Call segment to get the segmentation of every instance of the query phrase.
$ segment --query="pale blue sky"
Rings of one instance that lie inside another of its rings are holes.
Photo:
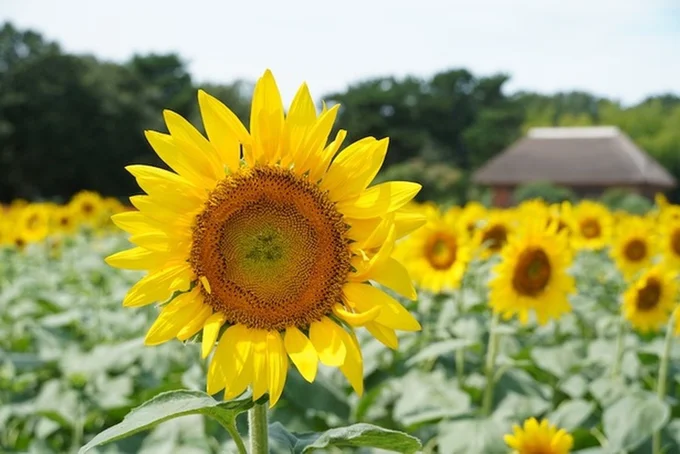
[[[267,67],[273,70],[285,99],[290,101],[299,83],[306,79],[315,97],[343,88],[350,83],[372,76],[413,74],[426,77],[441,69],[464,66],[479,75],[502,71],[511,74],[510,90],[525,89],[546,92],[581,89],[633,103],[652,93],[673,92],[680,94],[680,0],[345,0],[332,2],[317,0],[208,1],[146,0],[0,0],[0,21],[10,20],[20,27],[31,27],[60,42],[67,51],[92,53],[101,58],[122,61],[134,53],[178,51],[188,62],[196,81],[228,82],[238,78],[253,80]]]

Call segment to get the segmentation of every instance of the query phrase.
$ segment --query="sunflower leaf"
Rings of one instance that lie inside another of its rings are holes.
[[[331,447],[370,447],[402,453],[414,453],[422,448],[421,442],[416,438],[405,433],[393,430],[386,429],[370,424],[356,424],[349,426],[332,429],[321,433],[289,433],[284,426],[277,422],[270,425],[270,440],[278,452],[288,452],[292,454],[299,454],[310,453],[317,449],[323,449]]]
[[[670,417],[670,409],[667,403],[660,400],[656,395],[646,392],[635,392],[623,397],[604,410],[603,417],[603,428],[612,449],[632,451],[643,443],[656,431],[665,426]]]
[[[165,421],[183,416],[201,414],[215,419],[221,422],[233,422],[238,414],[246,411],[253,406],[252,396],[248,394],[230,401],[220,401],[216,400],[204,392],[188,390],[175,390],[159,394],[148,401],[130,411],[120,423],[107,429],[96,436],[88,443],[79,450],[78,454],[83,454],[94,447],[132,436],[139,432],[150,429]]]

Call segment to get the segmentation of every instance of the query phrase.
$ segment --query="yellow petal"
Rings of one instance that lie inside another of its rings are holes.
[[[209,317],[205,322],[203,328],[201,351],[202,358],[206,358],[212,350],[214,346],[221,328],[226,320],[226,316],[220,312],[216,312]]]
[[[274,406],[282,394],[286,379],[288,366],[288,361],[280,333],[275,331],[271,331],[267,333],[267,352],[268,360],[269,386],[269,394],[270,408]]]
[[[390,257],[394,248],[394,244],[396,237],[396,229],[394,225],[392,225],[389,231],[386,239],[382,244],[380,248],[367,263],[359,256],[353,257],[353,265],[357,272],[350,274],[350,279],[354,281],[359,282],[369,279],[373,270],[383,265]]]
[[[224,166],[220,162],[217,154],[212,144],[185,119],[176,113],[169,110],[164,110],[163,115],[170,134],[179,148],[191,157],[194,168],[204,176],[210,179],[219,180],[225,176]]]
[[[187,321],[184,327],[177,333],[177,337],[180,341],[184,341],[188,339],[197,333],[202,329],[205,322],[212,313],[212,308],[210,305],[204,304],[200,311],[191,318],[191,320]]]
[[[123,306],[128,307],[137,307],[156,302],[162,302],[168,299],[174,291],[187,291],[193,279],[193,272],[187,263],[181,263],[176,265],[165,267],[144,277],[131,287],[123,301]]]
[[[331,164],[321,183],[321,188],[329,191],[331,199],[335,201],[349,199],[356,197],[370,184],[382,165],[387,149],[388,139],[378,141],[374,138],[370,137],[353,143],[338,154]]]
[[[111,217],[112,222],[121,229],[133,235],[147,232],[151,230],[162,230],[163,232],[165,226],[163,224],[153,220],[139,211],[129,211],[127,212],[117,213]]]
[[[212,358],[208,369],[207,378],[207,392],[212,395],[229,386],[228,391],[232,388],[234,383],[242,373],[246,367],[251,351],[251,334],[246,326],[238,324],[229,327],[223,334]]]
[[[195,209],[198,206],[202,205],[207,195],[205,191],[195,186],[183,177],[174,173],[154,167],[142,165],[130,165],[125,168],[135,177],[140,187],[148,194],[181,212]]]
[[[253,94],[250,123],[250,129],[252,137],[252,156],[245,156],[249,166],[259,162],[265,164],[271,163],[278,154],[284,120],[284,112],[280,94],[275,79],[268,69],[257,82]]]
[[[213,179],[206,177],[199,167],[197,168],[190,155],[180,148],[172,136],[154,131],[145,131],[145,135],[148,141],[158,156],[172,169],[191,183],[198,187],[206,189],[212,189],[216,183]]]
[[[315,183],[322,179],[331,161],[341,146],[346,137],[347,133],[345,130],[339,130],[334,141],[329,144],[320,154],[319,158],[309,162],[309,180],[314,183]]]
[[[240,162],[241,144],[250,144],[250,137],[246,129],[236,115],[226,106],[218,100],[200,89],[198,95],[200,110],[206,132],[210,141],[214,146],[219,157],[229,170],[233,172],[239,168]]]
[[[344,343],[347,349],[347,354],[344,362],[342,366],[340,366],[340,370],[350,383],[355,392],[360,396],[362,396],[364,388],[363,373],[363,359],[359,344],[354,333],[349,333],[343,330]]]
[[[318,356],[314,347],[305,334],[300,331],[297,327],[291,326],[286,329],[284,340],[284,346],[289,356],[304,379],[311,383],[315,379],[318,368]]]
[[[158,317],[149,330],[144,341],[146,345],[157,345],[166,342],[175,337],[178,333],[192,317],[196,315],[204,306],[202,298],[198,292],[193,291],[178,296],[172,301],[163,307]]]
[[[281,157],[281,162],[282,166],[286,167],[293,163],[300,164],[302,148],[309,127],[315,123],[316,119],[316,109],[306,84],[302,84],[295,96],[285,120],[283,132],[283,142],[285,151]]]
[[[333,313],[353,327],[360,327],[371,321],[376,319],[380,312],[381,308],[378,306],[372,308],[365,312],[352,312],[348,311],[339,304],[336,304],[333,308]]]
[[[347,283],[343,288],[343,292],[349,304],[357,309],[361,312],[365,312],[376,306],[381,308],[380,314],[376,317],[375,321],[390,328],[408,331],[419,331],[421,327],[417,320],[397,301],[379,289],[369,284]]]
[[[368,322],[365,327],[368,331],[379,341],[389,348],[396,350],[398,347],[398,339],[394,330],[386,327],[378,323],[374,322]]]
[[[361,219],[370,218],[395,211],[402,207],[412,200],[422,187],[420,184],[408,182],[395,181],[397,182],[385,182],[372,187],[361,193],[359,197],[353,200],[345,200],[337,203],[338,210],[348,217]]]
[[[336,118],[340,106],[338,104],[322,114],[314,125],[310,129],[305,141],[299,154],[299,159],[298,172],[303,173],[308,172],[311,168],[315,168],[318,161],[323,160],[324,156],[323,151]]]
[[[371,273],[370,279],[390,288],[405,297],[411,300],[416,300],[417,294],[413,285],[411,277],[405,267],[395,259],[391,257],[378,267],[374,268]]]
[[[134,248],[122,251],[109,256],[105,259],[106,263],[113,267],[134,270],[150,270],[157,269],[169,259],[167,253],[154,251],[139,247]]]
[[[256,400],[263,396],[267,391],[269,386],[268,373],[267,342],[267,330],[253,329],[251,340],[253,347],[252,356],[253,354],[253,399]]]
[[[130,242],[136,245],[153,251],[166,252],[170,250],[170,244],[171,240],[167,233],[159,231],[148,231],[148,232],[132,235],[129,239]]]
[[[310,327],[310,340],[317,352],[322,363],[328,366],[339,366],[343,364],[346,354],[346,348],[342,340],[342,335],[339,331],[344,329],[328,318],[324,317],[319,321],[313,322]]]
[[[422,213],[406,208],[398,209],[394,214],[394,220],[397,230],[397,237],[398,239],[403,237],[418,229],[426,223],[426,218]]]

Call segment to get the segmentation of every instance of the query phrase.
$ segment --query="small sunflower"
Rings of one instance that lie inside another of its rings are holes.
[[[565,429],[559,429],[546,419],[539,421],[533,417],[524,421],[523,427],[516,425],[513,426],[513,434],[505,435],[504,439],[507,445],[513,450],[511,454],[569,454],[573,446],[573,437]]]
[[[612,215],[605,206],[599,203],[587,200],[585,200],[572,207],[567,206],[567,218],[570,225],[571,237],[572,243],[575,249],[580,249],[599,250],[606,247],[612,235],[613,223]]]
[[[537,220],[524,226],[521,230],[511,237],[501,255],[501,261],[494,268],[494,276],[489,284],[490,291],[489,302],[492,309],[507,319],[517,314],[522,324],[528,323],[530,311],[534,311],[540,324],[545,324],[549,319],[558,318],[563,314],[572,311],[567,296],[575,290],[574,279],[566,272],[572,261],[572,254],[568,245],[568,239],[564,233],[557,233],[557,227],[554,223],[547,227],[543,221]]]
[[[676,279],[676,273],[663,265],[657,265],[646,272],[636,281],[630,285],[623,296],[623,310],[625,318],[631,323],[634,328],[642,332],[659,331],[668,321],[669,317],[676,305],[678,286]]]
[[[656,239],[653,225],[644,218],[629,216],[621,221],[618,225],[613,243],[610,250],[610,254],[625,278],[630,279],[637,273],[646,268],[650,265],[656,253]]]
[[[469,238],[473,238],[478,227],[487,214],[487,210],[485,206],[478,202],[473,201],[466,204],[462,209],[460,214],[459,223],[463,229],[464,228],[467,233]]]
[[[425,211],[428,221],[426,225],[416,231],[407,239],[399,244],[397,248],[397,255],[406,265],[411,276],[418,286],[436,293],[444,289],[448,290],[458,288],[470,257],[470,252],[467,242],[467,235],[457,220],[458,211],[454,208],[443,214],[435,207],[428,207]]]
[[[680,266],[680,220],[676,220],[674,221],[669,221],[660,226],[660,233],[659,237],[660,245],[665,261],[670,265],[677,267]]]
[[[39,242],[46,238],[49,232],[50,224],[50,208],[45,204],[30,204],[19,211],[16,224],[17,234],[14,238],[18,238],[29,243]]]
[[[81,191],[73,197],[69,203],[70,206],[78,216],[80,223],[90,226],[96,226],[101,221],[104,214],[105,205],[103,199],[98,193],[91,191]]]
[[[473,242],[477,247],[479,253],[482,258],[487,259],[496,254],[501,252],[513,230],[514,222],[513,213],[509,210],[493,210],[488,213],[486,218],[476,230]]]
[[[267,70],[256,84],[251,107],[250,133],[228,107],[201,90],[198,99],[207,139],[187,121],[173,112],[163,112],[170,134],[147,132],[147,138],[157,153],[176,173],[141,165],[127,167],[147,195],[130,197],[138,211],[113,215],[114,223],[132,234],[130,241],[138,246],[106,258],[110,265],[122,268],[148,270],[148,274],[132,287],[122,304],[135,307],[169,300],[146,336],[146,343],[153,346],[175,338],[187,340],[202,330],[202,356],[208,357],[216,344],[207,372],[207,390],[211,395],[225,389],[224,397],[231,400],[251,385],[255,401],[268,392],[271,406],[279,400],[285,383],[290,359],[307,381],[314,381],[319,363],[339,368],[359,395],[363,390],[363,360],[354,329],[362,326],[388,347],[397,348],[396,330],[417,331],[421,325],[396,300],[368,282],[373,280],[412,298],[415,293],[405,268],[391,257],[395,241],[424,223],[423,216],[405,207],[421,188],[417,183],[387,182],[368,187],[382,166],[389,140],[361,139],[338,152],[347,132],[339,131],[334,141],[327,143],[339,106],[317,112],[306,85],[301,85],[286,116],[273,74]]]
[[[71,205],[66,205],[55,208],[52,216],[53,230],[60,233],[70,234],[76,231],[78,227],[78,214]]]

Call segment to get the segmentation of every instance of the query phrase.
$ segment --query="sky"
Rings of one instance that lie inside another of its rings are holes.
[[[680,0],[344,0],[331,2],[320,0],[184,0],[127,0],[105,1],[83,0],[0,0],[0,22],[10,20],[19,28],[31,28],[60,43],[68,52],[93,54],[100,58],[122,62],[135,53],[178,52],[187,62],[196,82],[229,82],[239,79],[254,81],[269,67],[278,81],[283,98],[288,103],[302,81],[306,81],[315,97],[345,89],[348,85],[371,77],[412,75],[426,78],[442,70],[465,67],[478,76],[502,72],[512,76],[506,91],[528,90],[548,93],[578,89],[632,104],[651,94],[673,92],[680,95]]]

